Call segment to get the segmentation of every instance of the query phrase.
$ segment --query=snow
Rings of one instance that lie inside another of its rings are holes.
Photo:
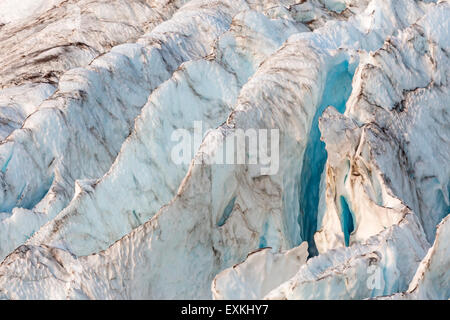
[[[450,210],[450,138],[448,105],[449,91],[449,1],[377,0],[245,0],[207,0],[142,2],[121,0],[65,2],[45,0],[21,3],[22,11],[5,1],[0,4],[0,183],[0,297],[7,299],[222,299],[448,299],[448,214]],[[224,164],[213,162],[241,129],[278,130],[277,156],[269,164],[278,170],[268,173],[264,163]],[[191,136],[200,120],[205,133],[195,144],[187,162],[177,163],[171,157],[178,141],[172,137],[176,128]]]
[[[56,89],[53,85],[44,83],[38,84],[26,84],[1,90],[0,91],[0,116],[2,120],[0,127],[0,139],[4,140],[7,136],[15,130],[20,128],[26,118],[36,111],[40,104],[50,97],[54,93]]]
[[[9,187],[0,194],[1,203],[0,210],[9,212],[17,203],[18,197],[27,204],[25,208],[34,210],[29,215],[30,224],[16,224],[3,220],[0,225],[1,234],[14,233],[16,238],[11,241],[4,241],[0,246],[2,257],[27,239],[30,233],[35,229],[36,221],[43,221],[42,214],[46,215],[46,221],[52,219],[66,206],[73,196],[75,180],[100,178],[102,174],[106,173],[118,154],[123,142],[130,134],[134,119],[140,112],[152,90],[169,78],[182,62],[207,55],[216,37],[225,31],[231,20],[231,14],[204,9],[204,16],[199,23],[198,16],[183,17],[182,10],[174,18],[159,26],[141,40],[149,45],[137,44],[126,44],[115,47],[109,53],[94,60],[88,67],[69,70],[61,77],[58,87],[58,94],[42,103],[38,111],[31,115],[19,130],[14,131],[0,148],[0,154],[6,154],[4,162],[9,162],[2,180]],[[186,31],[178,33],[176,38],[166,35],[164,29],[177,29]],[[175,46],[181,39],[185,42],[185,49]],[[202,37],[198,30],[205,30],[206,37]],[[20,169],[24,166],[28,166],[29,170],[25,172]],[[187,13],[192,12],[192,8],[187,7]],[[184,19],[177,19],[180,14]],[[102,92],[110,92],[106,96]]]
[[[64,0],[25,0],[18,2],[14,0],[3,0],[0,4],[0,24],[5,24],[15,22],[26,19],[32,16],[37,16],[48,10],[54,6],[58,5]]]
[[[296,275],[267,294],[264,299],[362,299],[384,295],[405,290],[412,279],[420,261],[425,255],[428,245],[412,213],[409,213],[400,223],[363,242],[352,246],[330,250],[311,259],[304,266],[300,267]]]
[[[448,237],[450,216],[447,215],[437,227],[436,238],[434,243],[420,264],[412,281],[411,282],[407,291],[387,297],[382,297],[382,299],[419,299],[423,300],[428,299],[443,300],[447,300],[450,295],[449,286],[449,249],[448,241],[445,239]]]
[[[222,299],[261,299],[274,288],[288,280],[294,275],[300,267],[306,263],[308,254],[307,250],[308,244],[305,242],[299,246],[285,252],[275,253],[269,248],[262,249],[258,251],[250,253],[245,262],[236,265],[219,273],[212,282],[212,288],[213,298],[217,300]]]
[[[205,127],[215,128],[225,121],[236,102],[240,87],[239,80],[242,74],[255,68],[265,56],[261,53],[250,60],[236,53],[257,51],[258,47],[269,42],[282,44],[283,38],[281,28],[278,33],[257,29],[261,23],[280,25],[280,20],[268,20],[265,16],[254,11],[247,11],[236,16],[233,21],[234,26],[240,23],[248,26],[248,35],[255,37],[259,41],[237,43],[237,32],[233,28],[218,38],[217,62],[200,60],[184,63],[172,77],[153,92],[136,121],[133,132],[124,143],[118,157],[106,175],[96,182],[93,192],[81,192],[75,196],[70,205],[31,239],[30,243],[47,243],[57,247],[66,248],[79,255],[86,255],[106,248],[112,243],[152,217],[164,204],[169,202],[175,194],[188,169],[188,164],[178,165],[172,162],[169,157],[176,142],[170,140],[172,128],[185,129],[193,134],[195,121],[202,121]],[[221,50],[221,43],[234,41],[234,52],[227,46],[226,61],[219,60],[226,56]],[[274,44],[271,51],[266,47],[266,57],[277,48]],[[290,34],[283,30],[284,40]],[[120,197],[111,198],[111,194],[120,194]],[[253,36],[254,28],[259,32]],[[108,226],[104,224],[105,219],[109,221]],[[249,68],[243,72],[243,66]],[[148,158],[154,159],[149,163]],[[147,123],[153,124],[150,128]],[[54,231],[57,224],[58,230]]]

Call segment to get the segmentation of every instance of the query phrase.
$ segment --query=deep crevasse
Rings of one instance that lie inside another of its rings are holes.
[[[319,119],[325,109],[329,106],[334,106],[342,114],[345,110],[345,105],[351,93],[351,85],[353,77],[353,73],[349,69],[349,63],[346,61],[332,68],[328,74],[325,84],[322,100],[314,116],[312,127],[310,131],[303,161],[302,170],[300,181],[300,210],[299,221],[301,228],[301,238],[309,244],[308,250],[311,256],[318,255],[313,238],[314,234],[317,230],[317,221],[320,192],[320,182],[327,158],[327,155],[324,142],[320,140]]]
[[[448,275],[440,269],[448,265],[446,219],[441,223],[435,238],[436,225],[449,212],[449,151],[438,147],[448,143],[448,28],[449,4],[444,1],[296,1],[286,0],[248,1],[190,1],[180,8],[182,0],[161,17],[148,11],[135,32],[127,37],[136,42],[113,47],[104,55],[90,42],[100,56],[86,66],[85,60],[93,49],[78,43],[61,58],[76,59],[68,67],[43,63],[41,69],[53,72],[36,76],[35,81],[51,81],[50,87],[40,84],[23,99],[17,98],[30,87],[23,73],[34,69],[20,68],[16,71],[24,85],[0,91],[1,111],[10,117],[2,130],[13,133],[0,145],[2,196],[0,218],[1,256],[9,255],[0,266],[0,296],[4,298],[63,299],[210,298],[212,289],[213,298],[319,299],[364,298],[395,294],[388,298],[448,298]],[[260,174],[260,165],[208,165],[208,161],[238,129],[279,129],[279,171],[273,175]],[[202,120],[212,127],[194,156],[195,163],[177,166],[170,161],[170,132],[178,127],[192,132],[194,120]],[[25,14],[22,21],[10,20],[0,30],[11,31],[31,21]],[[382,277],[369,286],[372,269]],[[57,24],[59,8],[51,10]],[[10,84],[10,78],[3,77],[1,83]],[[110,8],[120,10],[115,1]],[[0,45],[11,45],[0,38]]]

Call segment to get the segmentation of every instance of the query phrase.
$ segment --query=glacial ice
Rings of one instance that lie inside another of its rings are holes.
[[[9,187],[0,191],[1,211],[12,212],[10,217],[0,222],[0,234],[4,234],[9,241],[2,241],[0,249],[2,257],[36,231],[36,225],[40,226],[51,219],[66,206],[74,194],[76,180],[99,178],[102,173],[106,173],[118,154],[122,143],[131,134],[133,121],[145,104],[151,91],[170,77],[182,62],[206,56],[215,38],[225,31],[231,20],[229,13],[209,8],[203,9],[193,16],[195,6],[191,5],[177,12],[174,18],[157,26],[149,35],[143,36],[141,43],[121,45],[113,48],[110,52],[94,60],[88,67],[69,70],[61,77],[56,94],[40,105],[39,110],[31,115],[19,130],[12,132],[0,147],[0,154],[4,154],[3,165],[6,168],[2,182]],[[15,224],[15,205],[32,210],[28,214],[29,224]],[[182,38],[186,42],[184,47],[175,46]],[[180,30],[174,38],[166,32]],[[206,37],[201,37],[199,30],[207,30]],[[19,168],[27,165],[29,169],[26,173]],[[27,205],[18,204],[18,199]]]
[[[280,20],[270,20],[254,11],[247,11],[236,16],[230,30],[218,38],[217,61],[196,60],[182,65],[178,71],[166,82],[153,92],[136,121],[134,131],[124,143],[117,159],[107,174],[99,182],[94,182],[95,186],[92,191],[82,190],[75,196],[70,205],[36,234],[29,243],[46,243],[65,248],[78,255],[86,255],[106,248],[112,243],[146,221],[174,196],[180,183],[187,172],[188,164],[177,165],[170,160],[171,150],[176,143],[171,140],[171,130],[184,128],[193,133],[193,121],[201,121],[210,128],[215,128],[224,122],[235,104],[240,87],[240,69],[250,73],[261,61],[278,47],[289,34],[299,30],[293,26],[283,29],[277,26],[284,22]],[[246,36],[255,42],[235,43],[239,40],[235,26],[247,26]],[[260,45],[265,44],[266,55],[262,53],[250,60],[238,52],[258,51]],[[227,43],[227,52],[222,52],[220,48]],[[267,31],[257,28],[266,23]],[[121,194],[112,200],[110,194]],[[231,51],[229,43],[233,43],[235,51]],[[272,24],[272,33],[267,32]],[[170,113],[170,121],[165,120]],[[105,220],[109,221],[108,225],[103,224]],[[150,128],[147,123],[153,124]],[[253,34],[258,30],[258,35]],[[278,33],[273,32],[278,29]]]
[[[23,2],[21,11],[8,0],[0,4],[0,183],[0,294],[1,299],[289,299],[450,299],[448,248],[450,201],[449,97],[450,1],[378,0],[295,0],[77,1],[40,0],[34,4]],[[263,164],[210,164],[240,129],[279,129],[278,160],[269,164],[279,169],[274,175],[262,173]],[[194,134],[196,121],[203,121],[202,141],[193,144],[191,163],[176,164],[171,159],[173,130],[182,129]]]
[[[436,237],[433,245],[429,250],[427,254],[420,264],[413,279],[412,280],[407,291],[405,292],[397,293],[391,296],[383,297],[379,299],[446,299],[450,296],[449,285],[449,259],[450,255],[448,242],[446,238],[449,232],[449,224],[450,218],[448,215],[437,227]]]

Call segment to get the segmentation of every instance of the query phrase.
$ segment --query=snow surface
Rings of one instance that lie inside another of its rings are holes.
[[[5,0],[0,7],[0,212],[0,299],[340,299],[449,299],[448,218],[450,211],[450,151],[449,102],[450,3],[446,1],[382,0],[297,0],[73,1],[40,0],[22,2],[20,8]],[[279,129],[279,161],[270,163],[278,168],[274,175],[262,173],[263,164],[210,164],[239,129]],[[201,121],[208,131],[193,149],[191,164],[175,164],[170,157],[176,142],[170,138],[175,129],[195,130],[195,121]]]

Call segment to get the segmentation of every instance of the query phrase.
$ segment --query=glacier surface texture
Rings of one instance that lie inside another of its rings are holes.
[[[0,299],[450,299],[450,41],[450,0],[23,0],[1,0],[0,13]]]

